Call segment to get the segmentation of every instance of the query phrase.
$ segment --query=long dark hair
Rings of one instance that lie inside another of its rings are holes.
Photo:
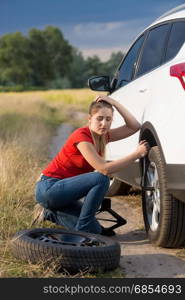
[[[101,100],[97,102],[95,101],[92,102],[89,107],[89,115],[93,115],[99,111],[99,109],[104,108],[108,108],[112,110],[112,114],[114,111],[114,110],[111,104],[103,100]],[[97,149],[99,148],[101,155],[102,156],[104,157],[105,155],[105,150],[106,142],[105,137],[104,135],[99,137],[97,137],[99,136],[90,130],[91,132],[92,137],[96,148]]]

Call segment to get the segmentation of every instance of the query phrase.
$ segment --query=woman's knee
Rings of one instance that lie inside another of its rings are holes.
[[[106,186],[109,186],[110,182],[110,178],[106,175],[104,175],[104,174],[99,172],[95,172],[97,179],[98,183],[102,184]]]
[[[37,202],[47,209],[49,208],[49,199],[50,197],[49,198],[48,188],[47,190],[48,186],[46,185],[46,181],[41,181],[37,183],[35,189],[35,198]]]

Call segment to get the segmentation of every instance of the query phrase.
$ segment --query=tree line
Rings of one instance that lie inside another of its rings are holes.
[[[75,88],[81,88],[86,87],[88,78],[95,75],[105,75],[109,74],[113,75],[119,62],[120,62],[123,56],[122,52],[112,53],[110,59],[105,62],[101,61],[98,56],[89,57],[85,59],[80,51],[71,45],[64,37],[62,32],[58,27],[48,26],[41,30],[34,28],[30,30],[26,37],[20,32],[6,34],[0,37],[0,90],[17,90],[40,89],[52,89]]]

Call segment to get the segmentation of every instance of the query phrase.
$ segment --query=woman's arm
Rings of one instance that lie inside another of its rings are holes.
[[[96,98],[96,100],[97,102],[102,100],[106,101],[116,108],[117,110],[121,115],[125,121],[126,124],[117,128],[111,129],[109,131],[109,135],[110,139],[109,140],[110,142],[115,141],[126,138],[126,137],[130,136],[136,132],[141,128],[141,125],[131,113],[120,103],[110,97],[106,96],[100,96]]]
[[[111,175],[111,174],[119,171],[137,159],[142,157],[146,155],[148,151],[147,149],[147,145],[148,145],[146,141],[141,141],[138,146],[136,150],[132,153],[118,160],[113,161],[109,162],[105,161],[97,152],[92,144],[88,142],[78,142],[77,147],[89,164],[96,170],[105,175]]]

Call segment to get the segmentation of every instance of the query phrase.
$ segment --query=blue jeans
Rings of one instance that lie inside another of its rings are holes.
[[[62,220],[62,224],[68,228],[77,230],[82,231],[94,233],[101,233],[102,228],[98,221],[96,220],[95,215],[97,211],[101,206],[103,200],[109,187],[109,177],[98,172],[91,172],[83,174],[68,178],[62,179],[53,178],[53,177],[42,176],[41,180],[36,184],[36,189],[35,194],[37,202],[41,204],[44,207],[52,212],[58,217]],[[84,198],[82,202],[81,198]]]

